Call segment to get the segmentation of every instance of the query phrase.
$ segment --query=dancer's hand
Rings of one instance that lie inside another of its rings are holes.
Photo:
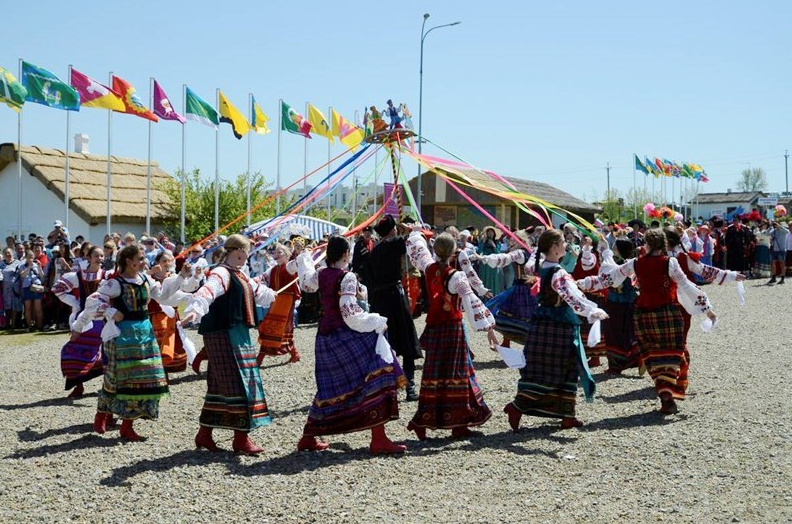
[[[608,314],[604,311],[600,310],[595,312],[590,317],[594,320],[604,320],[609,318]]]
[[[747,278],[744,274],[740,273],[738,273],[735,280],[739,282],[747,280]]]
[[[180,274],[182,278],[186,279],[192,276],[193,271],[193,267],[190,263],[186,262],[185,262],[181,269]]]
[[[115,322],[119,322],[123,320],[124,318],[124,314],[119,311],[118,311],[114,314],[113,318]]]
[[[188,325],[192,323],[197,319],[197,315],[194,311],[190,311],[190,312],[184,314],[181,318],[181,323],[185,325]]]
[[[492,291],[488,291],[484,294],[483,298],[487,301],[493,298],[494,296],[493,292]]]
[[[713,325],[715,323],[717,319],[717,315],[715,314],[713,310],[709,309],[711,310],[707,310],[706,313],[707,317],[713,322]]]
[[[493,351],[497,351],[497,346],[501,344],[498,340],[497,335],[494,329],[490,328],[488,331],[487,336],[489,343],[490,349]]]
[[[70,341],[74,342],[79,338],[80,334],[80,333],[76,331],[72,331],[70,335]]]

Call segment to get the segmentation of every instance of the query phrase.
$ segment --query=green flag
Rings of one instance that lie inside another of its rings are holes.
[[[217,111],[207,102],[201,98],[188,88],[186,88],[186,110],[184,116],[188,119],[193,120],[217,129],[219,122]]]
[[[28,91],[17,80],[10,71],[0,67],[0,102],[4,103],[17,112],[19,113],[24,103]]]
[[[281,101],[281,109],[282,113],[281,124],[281,129],[285,131],[303,136],[306,138],[311,138],[310,131],[312,127],[311,123],[301,115],[295,111],[287,104]]]
[[[26,100],[58,109],[75,111],[79,111],[80,105],[80,98],[76,89],[65,83],[48,71],[23,61],[22,66],[22,84],[27,91]]]

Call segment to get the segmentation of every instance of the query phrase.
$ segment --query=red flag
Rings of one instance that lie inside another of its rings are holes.
[[[125,113],[131,114],[157,122],[158,122],[158,117],[146,108],[146,107],[135,93],[136,91],[134,87],[126,81],[113,75],[113,90],[120,95],[125,106]]]

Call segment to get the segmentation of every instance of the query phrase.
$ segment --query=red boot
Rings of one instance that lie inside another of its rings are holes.
[[[141,442],[146,440],[146,438],[139,435],[134,431],[133,426],[133,420],[124,419],[121,425],[120,431],[120,435],[122,439],[130,442]]]
[[[232,446],[235,453],[254,456],[259,454],[265,450],[254,443],[249,437],[248,432],[244,431],[236,430],[234,432],[234,437]]]
[[[76,385],[67,397],[68,398],[79,398],[83,396],[84,392],[84,387],[82,383]]]
[[[191,365],[192,368],[195,374],[200,374],[200,366],[201,362],[205,359],[205,350],[202,349],[201,351],[197,353]]]
[[[393,443],[387,436],[385,432],[384,423],[371,428],[372,436],[370,447],[370,452],[375,455],[382,454],[395,454],[404,453],[406,450],[406,446]]]
[[[590,358],[587,363],[589,368],[593,368],[598,367],[602,364],[601,363],[600,357],[596,356]]]
[[[94,419],[93,427],[93,431],[99,434],[104,434],[106,431],[106,413],[97,412]]]
[[[519,432],[519,426],[522,414],[516,407],[513,403],[510,403],[505,406],[503,411],[508,415],[508,419],[510,426],[514,432]]]
[[[301,357],[299,353],[296,348],[294,348],[290,351],[291,355],[291,356],[288,362],[289,363],[296,363],[300,361]]]
[[[415,424],[412,421],[408,424],[407,429],[409,431],[414,431],[419,441],[423,441],[427,439],[426,428],[420,427]]]
[[[297,451],[323,451],[329,448],[331,444],[319,440],[315,437],[303,435],[297,445]]]
[[[263,361],[265,357],[266,356],[264,352],[260,351],[257,356],[256,359],[256,363],[257,367],[261,367],[263,363]]]
[[[204,448],[210,452],[218,452],[223,450],[217,446],[212,437],[212,427],[200,426],[198,432],[195,437],[195,443],[196,449]]]
[[[113,429],[117,427],[116,419],[114,418],[112,414],[108,413],[107,415],[106,413],[106,428],[109,429]]]
[[[475,432],[471,430],[467,427],[460,427],[452,429],[451,437],[457,439],[470,438],[482,435],[480,432]]]
[[[663,414],[674,414],[678,413],[678,408],[676,403],[671,394],[672,393],[664,392],[660,394],[661,405],[660,412]]]
[[[573,417],[564,417],[561,422],[560,429],[570,429],[579,427],[583,426],[583,422]]]

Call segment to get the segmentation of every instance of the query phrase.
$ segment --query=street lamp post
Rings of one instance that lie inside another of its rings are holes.
[[[424,41],[430,32],[438,28],[455,26],[460,24],[460,21],[452,23],[435,26],[424,32],[426,20],[430,17],[430,13],[424,13],[421,33],[420,54],[419,89],[418,133],[418,151],[420,156],[422,149],[422,91],[423,69],[423,57]],[[418,214],[421,215],[422,197],[422,171],[420,162],[418,166],[417,189],[417,200]]]

